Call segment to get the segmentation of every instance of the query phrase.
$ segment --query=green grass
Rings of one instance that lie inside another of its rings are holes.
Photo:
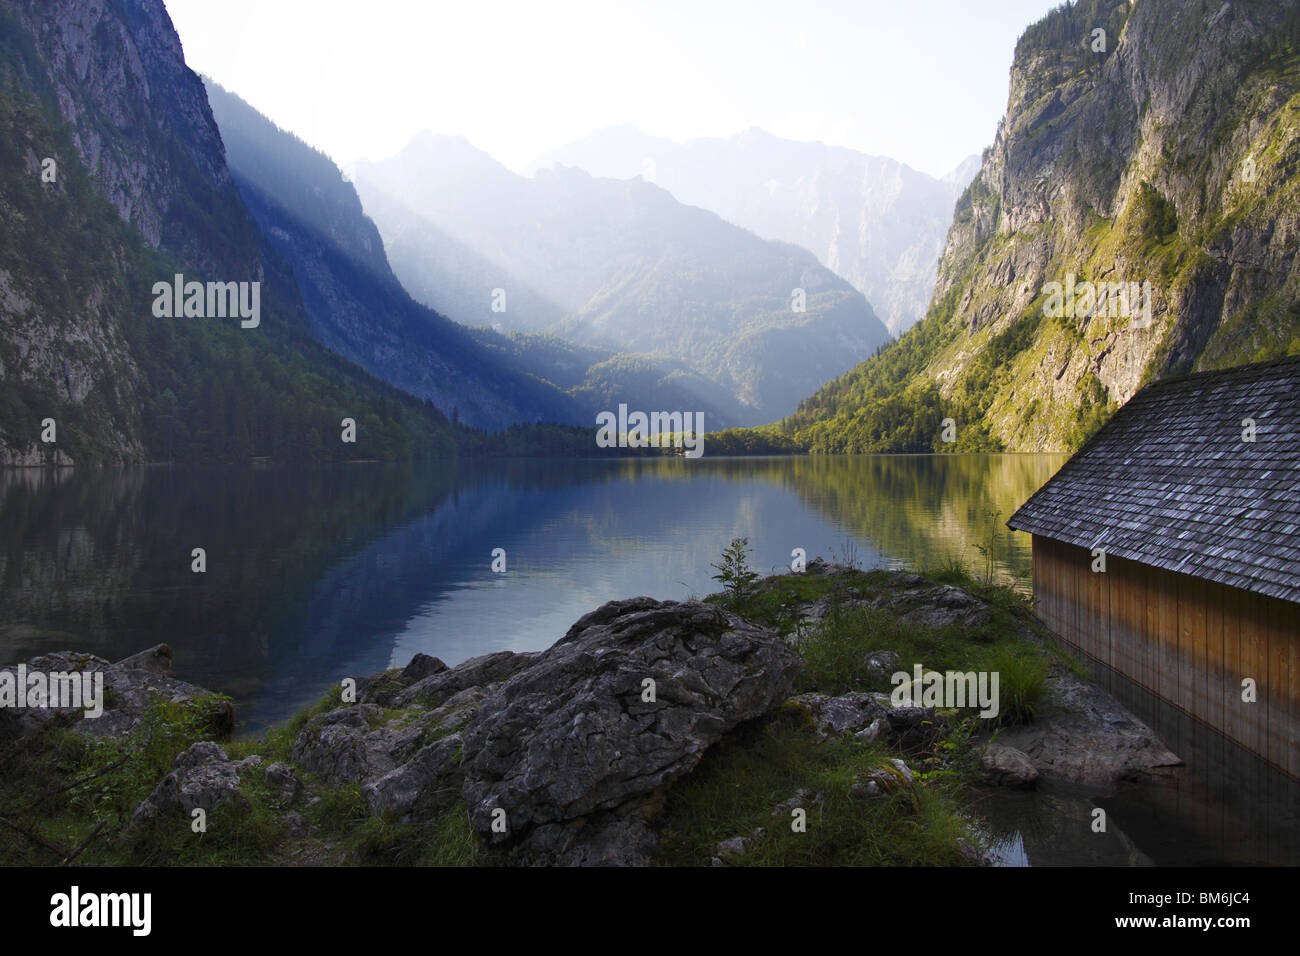
[[[1035,719],[1047,697],[1047,679],[1050,673],[1050,667],[1047,659],[1042,653],[1023,648],[1003,650],[993,661],[993,669],[999,673],[999,695],[1000,708],[997,720],[1001,726],[1031,723]]]
[[[0,803],[5,818],[27,831],[27,836],[10,826],[0,827],[0,863],[11,865],[46,865],[60,862],[60,854],[38,841],[70,852],[99,831],[76,859],[81,865],[224,863],[256,859],[278,840],[279,823],[267,801],[259,799],[260,774],[246,775],[250,800],[214,809],[207,817],[207,833],[195,834],[186,819],[148,826],[132,826],[132,811],[172,769],[175,758],[195,741],[215,739],[214,722],[218,708],[228,705],[228,697],[209,695],[178,703],[160,698],[148,704],[139,727],[127,737],[84,737],[56,720],[32,737],[19,740],[3,757],[3,772],[0,776]]]
[[[886,764],[886,750],[850,739],[820,742],[798,713],[783,711],[744,726],[711,748],[699,767],[671,789],[658,827],[661,844],[658,865],[709,865],[719,841],[765,829],[744,855],[728,860],[731,865],[765,866],[890,865],[958,865],[964,862],[958,850],[958,839],[967,836],[956,788],[937,778],[914,788],[875,798],[851,797],[850,790],[856,778]],[[802,788],[824,796],[822,804],[806,801],[806,832],[794,832],[790,812],[776,809]]]
[[[697,769],[670,789],[660,822],[660,865],[709,865],[719,842],[736,836],[753,838],[745,853],[725,860],[730,865],[958,865],[968,862],[959,851],[959,840],[974,841],[966,807],[970,786],[980,777],[979,748],[972,739],[992,729],[970,709],[942,711],[951,728],[930,753],[907,756],[918,783],[913,791],[866,799],[850,796],[853,781],[893,756],[882,743],[868,745],[852,737],[821,741],[806,710],[792,701],[773,714],[738,728],[711,749]],[[928,628],[885,610],[852,606],[850,602],[884,586],[889,573],[877,570],[840,575],[790,574],[765,578],[735,604],[737,613],[778,629],[800,652],[804,663],[796,679],[796,692],[891,691],[889,674],[869,674],[863,659],[873,651],[890,650],[900,655],[898,670],[910,671],[916,662],[931,670],[998,671],[1001,724],[1031,721],[1044,702],[1051,665],[1047,650],[1024,637],[1025,630],[1042,635],[1030,598],[1010,587],[977,581],[960,561],[952,557],[924,575],[936,583],[962,587],[988,603],[992,617],[985,626]],[[824,793],[824,802],[807,808],[807,832],[792,832],[789,819],[771,812],[801,789]],[[794,606],[827,597],[830,609],[819,625],[797,618]]]
[[[479,864],[483,846],[471,824],[466,804],[459,802],[428,823],[402,824],[388,815],[365,818],[343,842],[357,863],[364,865],[428,866],[467,867]]]
[[[962,559],[955,555],[949,555],[936,564],[922,568],[919,573],[935,582],[969,589],[976,584],[976,580]]]

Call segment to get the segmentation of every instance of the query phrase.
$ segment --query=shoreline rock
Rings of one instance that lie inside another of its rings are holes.
[[[233,761],[216,741],[198,741],[176,757],[174,767],[136,808],[132,822],[142,824],[244,801],[244,781],[257,780],[273,795],[290,835],[311,831],[298,810],[320,800],[312,787],[355,787],[371,817],[389,816],[404,824],[429,823],[463,800],[484,861],[499,865],[646,865],[659,848],[654,823],[671,785],[694,769],[713,745],[738,726],[781,709],[802,714],[819,739],[850,736],[925,759],[951,727],[934,708],[892,706],[888,693],[792,694],[802,658],[779,633],[710,603],[662,601],[643,597],[608,602],[579,619],[560,640],[543,652],[492,652],[453,666],[419,653],[404,667],[357,679],[357,700],[308,717],[291,744],[288,764],[256,755]],[[1042,776],[1105,785],[1148,775],[1179,761],[1146,726],[1107,695],[1055,662],[1049,704],[1035,722],[974,741],[988,784],[1032,789]],[[33,667],[103,671],[112,699],[98,720],[57,712],[0,712],[0,740],[33,733],[55,718],[82,734],[128,734],[140,727],[149,704],[156,699],[178,702],[212,698],[213,738],[228,737],[235,721],[228,701],[171,675],[171,650],[160,645],[118,662],[66,652],[35,658]],[[882,576],[880,588],[849,588],[841,605],[887,609],[929,627],[989,621],[994,609],[976,595],[902,572]],[[894,757],[888,765],[855,780],[852,796],[868,799],[915,786],[908,762]],[[883,649],[864,658],[864,673],[879,677],[901,659]],[[715,847],[718,862],[743,855],[756,837],[738,836]],[[795,616],[814,617],[829,606],[824,598],[794,610]],[[843,569],[823,565],[812,573],[843,574]]]
[[[202,687],[176,678],[172,672],[173,655],[167,644],[159,644],[114,663],[92,654],[64,651],[41,655],[24,662],[29,673],[101,673],[103,680],[103,713],[97,717],[85,717],[84,708],[0,707],[0,742],[33,734],[52,722],[64,722],[75,732],[92,736],[125,736],[138,729],[151,702],[161,700],[176,703],[203,700],[208,703],[207,719],[214,739],[225,740],[233,734],[235,727],[234,709],[229,700]],[[0,668],[11,673],[20,665],[14,664]]]

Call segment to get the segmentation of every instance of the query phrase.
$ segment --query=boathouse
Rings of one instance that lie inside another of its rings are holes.
[[[1032,534],[1033,587],[1037,613],[1064,643],[1222,733],[1294,777],[1300,777],[1300,411],[1300,361],[1299,357],[1158,381],[1143,388],[1010,518],[1009,527]]]

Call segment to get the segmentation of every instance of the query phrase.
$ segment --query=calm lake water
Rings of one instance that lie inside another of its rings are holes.
[[[1005,528],[1004,521],[1062,462],[1061,456],[1006,455],[821,458],[475,462],[422,469],[377,465],[200,469],[146,468],[112,472],[0,470],[0,661],[72,647],[115,660],[164,640],[174,651],[178,675],[234,697],[242,726],[252,729],[289,716],[341,679],[403,665],[419,651],[453,664],[489,651],[543,649],[558,639],[577,618],[610,599],[641,595],[673,600],[717,591],[711,567],[731,538],[748,536],[756,569],[787,569],[796,546],[812,557],[855,557],[864,566],[936,562],[953,555],[1009,581],[1029,579],[1028,537]],[[192,549],[205,548],[207,572],[191,572]],[[492,572],[492,551],[505,549],[506,573]]]
[[[156,467],[107,472],[0,470],[0,662],[17,661],[45,651],[74,648],[115,660],[165,640],[172,647],[179,676],[233,697],[243,731],[255,730],[292,715],[341,679],[402,665],[420,651],[452,664],[492,650],[541,650],[556,641],[578,617],[610,599],[639,595],[675,600],[717,591],[710,566],[733,537],[749,537],[753,566],[762,571],[789,569],[792,549],[872,566],[931,565],[955,557],[977,572],[1028,588],[1029,539],[1003,523],[1066,460],[1061,455],[989,455],[479,462],[418,468],[381,465],[183,469]],[[1045,819],[1059,829],[1061,800],[1086,817],[1088,795],[1067,794],[992,807],[1007,831],[1009,862],[1088,861],[1102,843],[1090,840],[1071,850],[1058,838],[1034,840]],[[1172,815],[1195,839],[1174,839],[1159,825],[1143,823],[1146,844],[1190,846],[1176,861],[1120,846],[1105,862],[1252,862],[1208,832],[1200,811]],[[1190,778],[1205,793],[1224,761],[1210,756]],[[207,572],[191,572],[193,548],[206,549]],[[504,548],[507,572],[492,572],[492,552]],[[1225,801],[1210,794],[1215,813]]]

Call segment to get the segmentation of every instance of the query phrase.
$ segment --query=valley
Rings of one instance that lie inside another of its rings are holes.
[[[971,867],[1294,866],[1300,860],[1295,765],[1295,383],[1300,340],[1300,6],[1288,0],[1018,0],[980,8],[951,0],[873,7],[613,3],[573,11],[505,0],[458,6],[385,0],[371,11],[285,0],[0,0],[0,664],[0,729],[0,856],[8,865],[185,866],[902,866]],[[87,714],[21,692],[32,674],[100,681]],[[1090,884],[1091,919],[1111,907]]]

